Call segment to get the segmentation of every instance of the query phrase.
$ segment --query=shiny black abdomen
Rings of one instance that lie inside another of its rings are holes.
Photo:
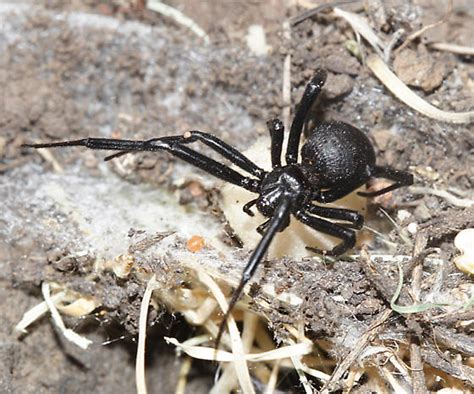
[[[303,171],[311,183],[321,188],[329,188],[346,183],[362,185],[370,177],[375,165],[375,153],[372,144],[364,133],[351,125],[341,122],[325,122],[316,127],[301,149]]]

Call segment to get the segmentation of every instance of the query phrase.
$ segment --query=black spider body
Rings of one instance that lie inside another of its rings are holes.
[[[354,185],[354,189],[366,183],[369,178],[374,171],[375,161],[375,153],[371,142],[363,132],[347,123],[339,122],[324,122],[315,128],[301,149],[302,164],[303,170],[312,184],[319,188],[330,189],[341,183]]]
[[[243,206],[243,212],[253,216],[251,208],[255,205],[267,220],[256,229],[263,235],[243,271],[241,280],[231,299],[224,321],[236,303],[244,287],[253,275],[277,232],[284,230],[289,224],[291,216],[317,231],[339,238],[341,242],[332,249],[324,251],[311,247],[306,248],[320,254],[339,255],[354,247],[356,240],[355,229],[361,229],[364,217],[354,210],[326,207],[321,205],[344,197],[368,181],[370,177],[382,177],[392,180],[393,184],[375,192],[358,194],[367,197],[376,196],[413,183],[412,175],[404,171],[376,165],[374,149],[365,134],[351,125],[340,122],[319,123],[301,149],[302,162],[298,163],[300,139],[307,115],[319,94],[326,80],[326,72],[318,69],[313,78],[307,85],[291,125],[285,157],[286,165],[281,163],[284,129],[282,122],[277,119],[267,122],[271,137],[271,152],[272,170],[268,172],[262,169],[237,150],[212,134],[189,130],[184,135],[160,137],[144,141],[92,138],[70,141],[25,145],[36,148],[83,146],[93,149],[115,150],[119,152],[108,156],[105,161],[135,151],[156,151],[163,150],[219,178],[257,194],[256,198]],[[193,150],[188,146],[196,142],[201,142],[238,167],[239,171]],[[224,327],[222,323],[215,343],[218,343]]]
[[[256,202],[256,206],[263,216],[268,218],[272,217],[279,204],[283,198],[293,201],[291,205],[293,209],[302,206],[311,201],[312,192],[312,188],[309,181],[302,171],[300,165],[288,165],[276,168],[265,176],[260,187],[259,196]]]

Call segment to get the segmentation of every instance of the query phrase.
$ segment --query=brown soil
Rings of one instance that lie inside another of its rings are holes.
[[[281,91],[284,56],[291,54],[292,103],[296,103],[315,68],[325,67],[330,77],[314,114],[319,118],[342,120],[364,130],[374,142],[379,163],[413,171],[417,185],[443,189],[471,199],[474,184],[473,126],[436,122],[418,114],[391,95],[346,47],[354,35],[347,23],[325,11],[293,27],[290,39],[282,37],[282,21],[304,10],[285,0],[262,2],[235,2],[232,8],[207,2],[176,0],[168,2],[194,18],[212,38],[208,47],[181,26],[140,6],[141,1],[43,1],[41,5],[18,5],[15,12],[0,11],[4,24],[0,29],[0,81],[0,198],[5,206],[0,215],[0,295],[2,299],[0,337],[0,392],[134,392],[135,341],[138,312],[144,284],[124,282],[110,274],[93,281],[89,280],[94,255],[65,261],[64,257],[81,250],[80,241],[72,237],[78,229],[65,218],[55,217],[51,232],[40,232],[39,218],[48,217],[55,207],[42,206],[33,196],[44,173],[57,178],[51,160],[21,148],[23,142],[75,139],[94,136],[146,139],[196,129],[213,132],[240,149],[248,147],[258,135],[266,133],[265,121],[282,113]],[[332,342],[330,357],[343,361],[368,325],[377,320],[386,309],[397,283],[397,269],[393,262],[381,261],[375,268],[362,258],[348,262],[346,258],[320,267],[309,261],[275,261],[261,269],[257,283],[273,282],[305,299],[299,310],[289,310],[275,302],[270,323],[276,339],[285,338],[284,323],[304,318],[308,337]],[[472,58],[431,50],[428,43],[441,40],[471,47],[474,9],[468,0],[456,2],[450,19],[390,58],[394,69],[426,100],[449,112],[474,110],[474,65]],[[434,195],[415,194],[405,187],[380,203],[394,219],[401,208],[412,215],[397,224],[403,228],[410,222],[418,223],[419,234],[410,247],[373,204],[367,223],[382,232],[395,246],[392,252],[416,256],[405,272],[433,248],[444,262],[442,283],[435,282],[436,267],[424,262],[421,296],[438,284],[440,294],[472,285],[471,279],[459,273],[450,261],[456,253],[452,239],[462,229],[474,226],[474,208],[457,207]],[[467,359],[474,356],[471,341],[473,307],[462,314],[441,315],[434,310],[405,318],[394,313],[373,343],[388,341],[419,344],[427,374],[438,374],[454,385],[474,386],[473,370]],[[39,321],[20,339],[12,330],[25,311],[41,301],[40,283],[45,280],[56,280],[86,294],[100,294],[107,317],[95,315],[89,319],[69,319],[68,325],[99,343],[114,339],[113,343],[83,352],[63,340],[46,318]],[[110,164],[120,181],[151,185],[153,189],[177,191],[180,203],[190,205],[210,216],[215,198],[208,198],[215,184],[204,175],[162,154],[142,154],[122,165]],[[190,330],[181,319],[165,313],[151,317],[156,326],[149,339],[148,382],[151,392],[173,393],[182,361],[162,339],[164,334],[186,339]],[[438,2],[421,0],[386,2],[384,17],[353,4],[344,8],[369,15],[373,28],[385,39],[400,27],[409,32],[441,18],[447,10]],[[67,149],[54,151],[54,158],[65,172],[101,180],[101,152]],[[250,24],[263,24],[273,51],[266,57],[252,56],[245,44],[245,35]],[[194,363],[187,392],[208,392],[215,372],[211,364]],[[119,24],[110,29],[77,11],[108,17]],[[296,374],[282,383],[281,390],[292,392],[300,390]],[[387,247],[379,237],[370,240],[374,251]],[[440,382],[431,384],[432,391],[444,387]],[[407,290],[404,301],[413,303]],[[471,319],[471,326],[456,324]]]

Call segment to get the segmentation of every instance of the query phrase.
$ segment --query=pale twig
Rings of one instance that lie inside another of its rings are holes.
[[[438,109],[417,95],[402,82],[388,67],[379,56],[372,54],[367,58],[367,65],[379,80],[398,98],[413,109],[430,118],[446,122],[457,123],[470,123],[474,121],[474,111],[454,113],[456,112],[449,112]]]
[[[307,374],[318,379],[323,382],[328,382],[331,377],[331,376],[319,370],[314,369],[302,364],[302,371],[303,371]]]
[[[393,249],[395,249],[398,245],[398,244],[387,239],[387,237],[382,233],[364,224],[363,229],[367,230],[380,237],[380,238],[385,244]]]
[[[392,372],[386,367],[381,365],[378,369],[382,377],[392,386],[393,390],[392,392],[399,394],[410,394],[410,391],[405,387],[401,384],[399,382],[394,376]]]
[[[177,23],[184,26],[190,30],[196,35],[204,40],[205,44],[209,44],[210,40],[208,36],[202,28],[195,22],[190,18],[178,10],[157,0],[148,0],[147,4],[147,8],[151,10],[161,14],[172,19]]]
[[[334,2],[326,4],[322,4],[318,6],[316,6],[312,3],[302,0],[297,1],[301,7],[309,8],[300,14],[292,17],[288,20],[292,26],[294,26],[315,15],[325,9],[332,8],[347,4],[355,3],[360,0],[351,0]]]
[[[403,230],[398,224],[383,208],[379,208],[379,209],[385,217],[389,220],[396,230],[398,234],[404,243],[408,246],[413,246],[411,239],[407,236],[406,231]]]
[[[244,351],[247,355],[252,347],[257,326],[258,316],[249,312],[244,312],[243,327],[241,338]],[[224,366],[224,370],[218,382],[216,383],[211,391],[211,394],[228,393],[232,392],[235,388],[237,384],[237,378],[235,368],[231,365]]]
[[[337,387],[342,377],[345,373],[357,359],[361,353],[370,342],[375,335],[379,332],[382,326],[392,314],[392,310],[385,308],[384,312],[381,312],[375,320],[357,342],[353,349],[336,368],[333,372],[330,380],[326,382],[321,392],[323,393],[327,393],[334,388],[333,386]]]
[[[402,28],[394,32],[390,41],[386,46],[383,51],[384,55],[384,62],[389,63],[392,52],[392,51],[394,47],[405,32],[406,31]]]

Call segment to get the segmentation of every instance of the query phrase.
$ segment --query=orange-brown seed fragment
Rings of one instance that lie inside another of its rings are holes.
[[[193,235],[187,242],[187,248],[190,252],[195,253],[200,251],[204,246],[205,245],[204,238],[200,236],[196,235]]]

